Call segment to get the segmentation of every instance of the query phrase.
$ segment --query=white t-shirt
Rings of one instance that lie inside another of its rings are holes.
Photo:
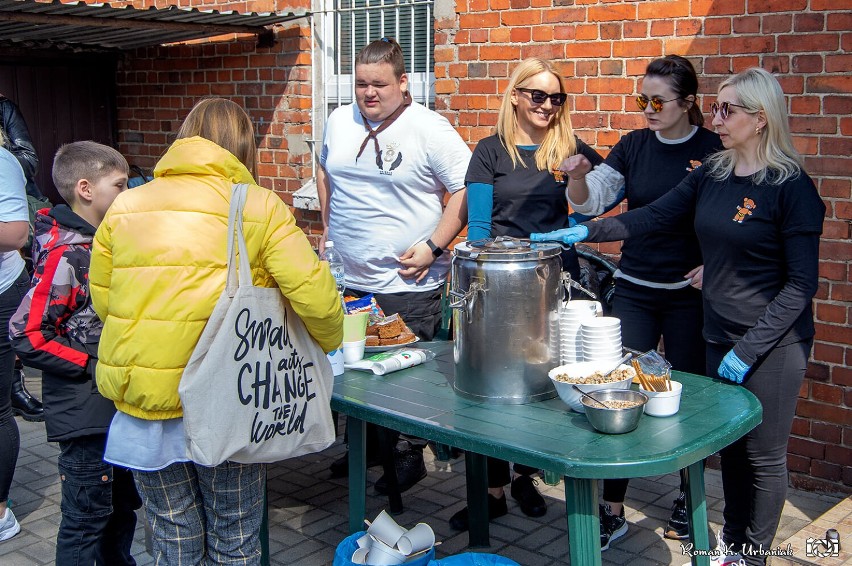
[[[26,182],[23,170],[14,155],[0,146],[0,222],[29,221],[29,213],[25,190]],[[0,292],[4,292],[17,280],[25,266],[25,262],[19,252],[15,251],[0,253]]]
[[[416,103],[412,103],[389,128],[377,135],[382,156],[377,158],[373,141],[369,141],[356,163],[356,156],[367,134],[358,106],[354,103],[336,109],[330,116],[326,125],[320,161],[328,175],[331,186],[329,236],[344,259],[347,288],[385,293],[432,290],[444,284],[450,261],[449,254],[444,254],[433,263],[427,275],[419,284],[399,276],[399,257],[411,246],[427,239],[432,235],[442,215],[445,190],[453,193],[463,188],[471,153],[467,145],[444,117]],[[379,124],[370,124],[375,130]]]

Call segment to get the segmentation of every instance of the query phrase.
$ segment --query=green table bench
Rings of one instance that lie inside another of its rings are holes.
[[[470,510],[469,544],[473,547],[488,546],[486,455],[535,467],[564,477],[571,564],[594,566],[601,565],[597,479],[639,477],[663,474],[686,468],[688,509],[694,549],[709,549],[704,481],[703,459],[740,438],[760,423],[763,411],[758,400],[745,389],[705,377],[674,372],[672,377],[684,384],[680,413],[668,418],[643,417],[637,430],[623,435],[605,435],[592,430],[584,415],[572,412],[559,398],[525,405],[497,405],[468,400],[455,394],[452,387],[455,372],[452,341],[417,344],[436,353],[436,359],[425,364],[383,376],[349,370],[336,378],[331,408],[347,416],[350,457],[349,494],[350,532],[363,530],[366,497],[365,430],[366,421],[465,450],[468,506]],[[693,558],[693,564],[706,566],[710,562],[706,556]]]

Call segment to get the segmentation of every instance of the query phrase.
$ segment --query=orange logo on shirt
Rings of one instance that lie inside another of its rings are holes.
[[[741,224],[745,218],[753,214],[752,210],[756,209],[756,204],[751,198],[745,197],[743,201],[743,206],[737,205],[737,212],[734,216],[732,220]]]
[[[689,172],[693,171],[703,165],[701,161],[693,160],[689,160],[689,166],[685,169]]]

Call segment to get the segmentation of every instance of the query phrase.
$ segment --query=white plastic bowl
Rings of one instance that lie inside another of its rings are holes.
[[[555,376],[563,373],[573,377],[582,377],[590,375],[597,371],[608,371],[620,357],[612,361],[577,362],[559,366],[549,371],[549,375],[560,398],[573,410],[580,413],[586,412],[580,401],[581,397],[580,393],[573,389],[574,383],[556,380]],[[577,384],[580,389],[586,393],[597,390],[610,389],[629,389],[633,378],[632,375],[624,380],[598,384]],[[630,365],[622,364],[619,369],[632,369]]]
[[[581,325],[583,328],[594,329],[620,329],[621,325],[620,319],[616,317],[597,317],[584,320]]]
[[[645,406],[645,413],[651,416],[658,417],[665,417],[673,415],[678,412],[682,393],[682,383],[675,381],[671,381],[672,391],[665,391],[659,392],[646,390],[640,386],[640,391],[644,393],[648,398],[648,402]]]

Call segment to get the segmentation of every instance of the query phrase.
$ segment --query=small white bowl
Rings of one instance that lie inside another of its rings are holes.
[[[582,345],[583,350],[591,352],[609,352],[614,351],[621,354],[622,349],[622,345],[620,341],[614,342],[609,342],[589,343],[584,341]]]
[[[555,375],[566,374],[575,378],[584,377],[592,374],[596,371],[605,372],[612,368],[615,362],[619,360],[620,356],[611,361],[586,361],[566,364],[557,367],[549,371],[549,375],[560,398],[573,410],[580,413],[586,412],[580,401],[581,397],[580,393],[573,389],[574,382],[566,382],[555,379]],[[592,391],[607,389],[629,389],[635,372],[631,372],[631,376],[623,380],[597,384],[585,384],[577,383],[578,387],[584,392],[588,393]],[[622,364],[619,369],[632,369],[630,365]]]
[[[645,413],[651,416],[658,417],[665,417],[674,415],[679,411],[679,407],[682,394],[682,383],[675,381],[671,381],[672,391],[665,391],[659,392],[646,390],[640,386],[640,391],[644,393],[648,398],[648,402],[645,406]]]
[[[616,317],[597,317],[584,320],[581,325],[584,329],[612,329],[616,328],[620,329],[621,323],[620,319]]]

